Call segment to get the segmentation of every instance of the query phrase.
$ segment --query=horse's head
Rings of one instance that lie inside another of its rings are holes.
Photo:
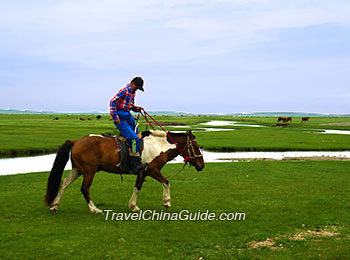
[[[194,135],[193,135],[191,130],[190,130],[186,132],[187,139],[186,141],[185,152],[184,150],[185,155],[189,157],[190,159],[189,163],[196,168],[197,171],[202,171],[204,167],[204,161],[203,156],[201,152],[200,148]]]

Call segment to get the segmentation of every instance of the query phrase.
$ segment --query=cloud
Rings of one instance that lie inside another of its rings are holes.
[[[25,55],[42,60],[70,62],[83,65],[105,68],[109,66],[117,66],[121,63],[129,63],[128,59],[132,56],[142,63],[152,62],[186,61],[202,57],[238,51],[252,44],[256,44],[278,40],[278,36],[270,31],[329,23],[335,23],[349,25],[350,4],[343,1],[295,1],[291,4],[282,4],[278,1],[267,0],[235,1],[222,0],[216,1],[209,0],[205,1],[194,0],[184,1],[133,1],[125,2],[106,0],[100,1],[81,1],[39,2],[33,6],[22,3],[7,4],[0,19],[0,28],[8,34],[1,46],[13,51],[20,51]]]
[[[342,1],[293,1],[293,4],[283,4],[279,1],[266,0],[234,1],[223,0],[215,1],[210,0],[204,1],[193,0],[185,1],[143,1],[119,2],[108,0],[97,1],[81,1],[39,2],[35,5],[29,5],[22,2],[20,6],[15,1],[13,5],[7,4],[0,19],[0,27],[7,35],[0,45],[4,51],[20,52],[33,58],[55,62],[69,62],[99,68],[105,68],[121,64],[129,64],[130,57],[135,58],[141,63],[187,61],[206,56],[210,56],[239,51],[252,45],[267,42],[277,41],[279,37],[275,31],[284,30],[290,28],[311,26],[319,24],[334,23],[349,25],[350,4]]]
[[[191,111],[193,101],[199,109],[209,112],[214,107],[222,111],[235,97],[237,106],[249,107],[249,94],[255,92],[257,108],[260,104],[261,109],[272,100],[278,100],[273,96],[282,88],[303,90],[307,89],[308,93],[319,92],[325,97],[330,85],[333,90],[343,91],[348,85],[348,51],[350,19],[350,2],[343,0],[297,0],[293,1],[265,0],[188,0],[168,1],[152,0],[118,1],[106,0],[96,1],[88,0],[34,1],[14,0],[1,2],[0,31],[2,38],[0,45],[0,87],[6,87],[6,100],[13,102],[21,95],[24,101],[29,98],[31,88],[36,89],[36,93],[43,93],[42,97],[32,97],[36,106],[44,105],[44,100],[48,100],[43,90],[51,89],[58,93],[63,89],[72,91],[72,98],[86,90],[83,99],[88,100],[91,107],[99,105],[99,109],[106,108],[104,101],[114,94],[114,84],[120,87],[136,73],[141,74],[147,79],[147,92],[137,100],[152,110],[175,109],[179,104],[173,100],[183,100],[185,110]],[[218,104],[208,98],[220,84],[226,84],[229,89]],[[59,103],[69,107],[71,101],[61,98]],[[182,95],[189,89],[195,93],[195,97]],[[164,95],[164,90],[173,92],[171,97]],[[102,93],[95,93],[95,88],[103,88]],[[76,101],[74,106],[86,107]],[[227,112],[241,109],[234,107]],[[286,105],[293,106],[290,100]],[[52,104],[46,103],[47,109]]]

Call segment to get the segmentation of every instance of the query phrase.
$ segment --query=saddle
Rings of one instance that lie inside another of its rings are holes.
[[[119,166],[123,172],[128,172],[128,174],[131,170],[130,161],[130,143],[124,136],[120,134],[120,135],[114,137],[117,142],[118,147],[119,145],[120,153],[120,161],[118,165],[116,166]],[[142,151],[144,147],[144,142],[142,137],[140,140],[140,156],[142,155]]]

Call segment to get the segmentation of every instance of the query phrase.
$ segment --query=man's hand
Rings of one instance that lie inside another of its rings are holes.
[[[116,119],[115,118],[114,123],[118,125],[121,123],[120,120],[121,119]]]
[[[138,106],[136,108],[137,112],[140,112],[144,109],[142,107]]]

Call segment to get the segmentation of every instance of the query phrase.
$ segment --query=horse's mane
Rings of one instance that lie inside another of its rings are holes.
[[[187,134],[185,133],[179,133],[169,132],[169,134],[173,137],[187,137]]]
[[[167,135],[164,131],[156,130],[154,131],[146,131],[142,132],[142,133],[143,136],[147,136],[151,135],[159,137],[167,137]],[[187,137],[187,134],[185,133],[180,133],[168,132],[169,135],[173,137]]]

